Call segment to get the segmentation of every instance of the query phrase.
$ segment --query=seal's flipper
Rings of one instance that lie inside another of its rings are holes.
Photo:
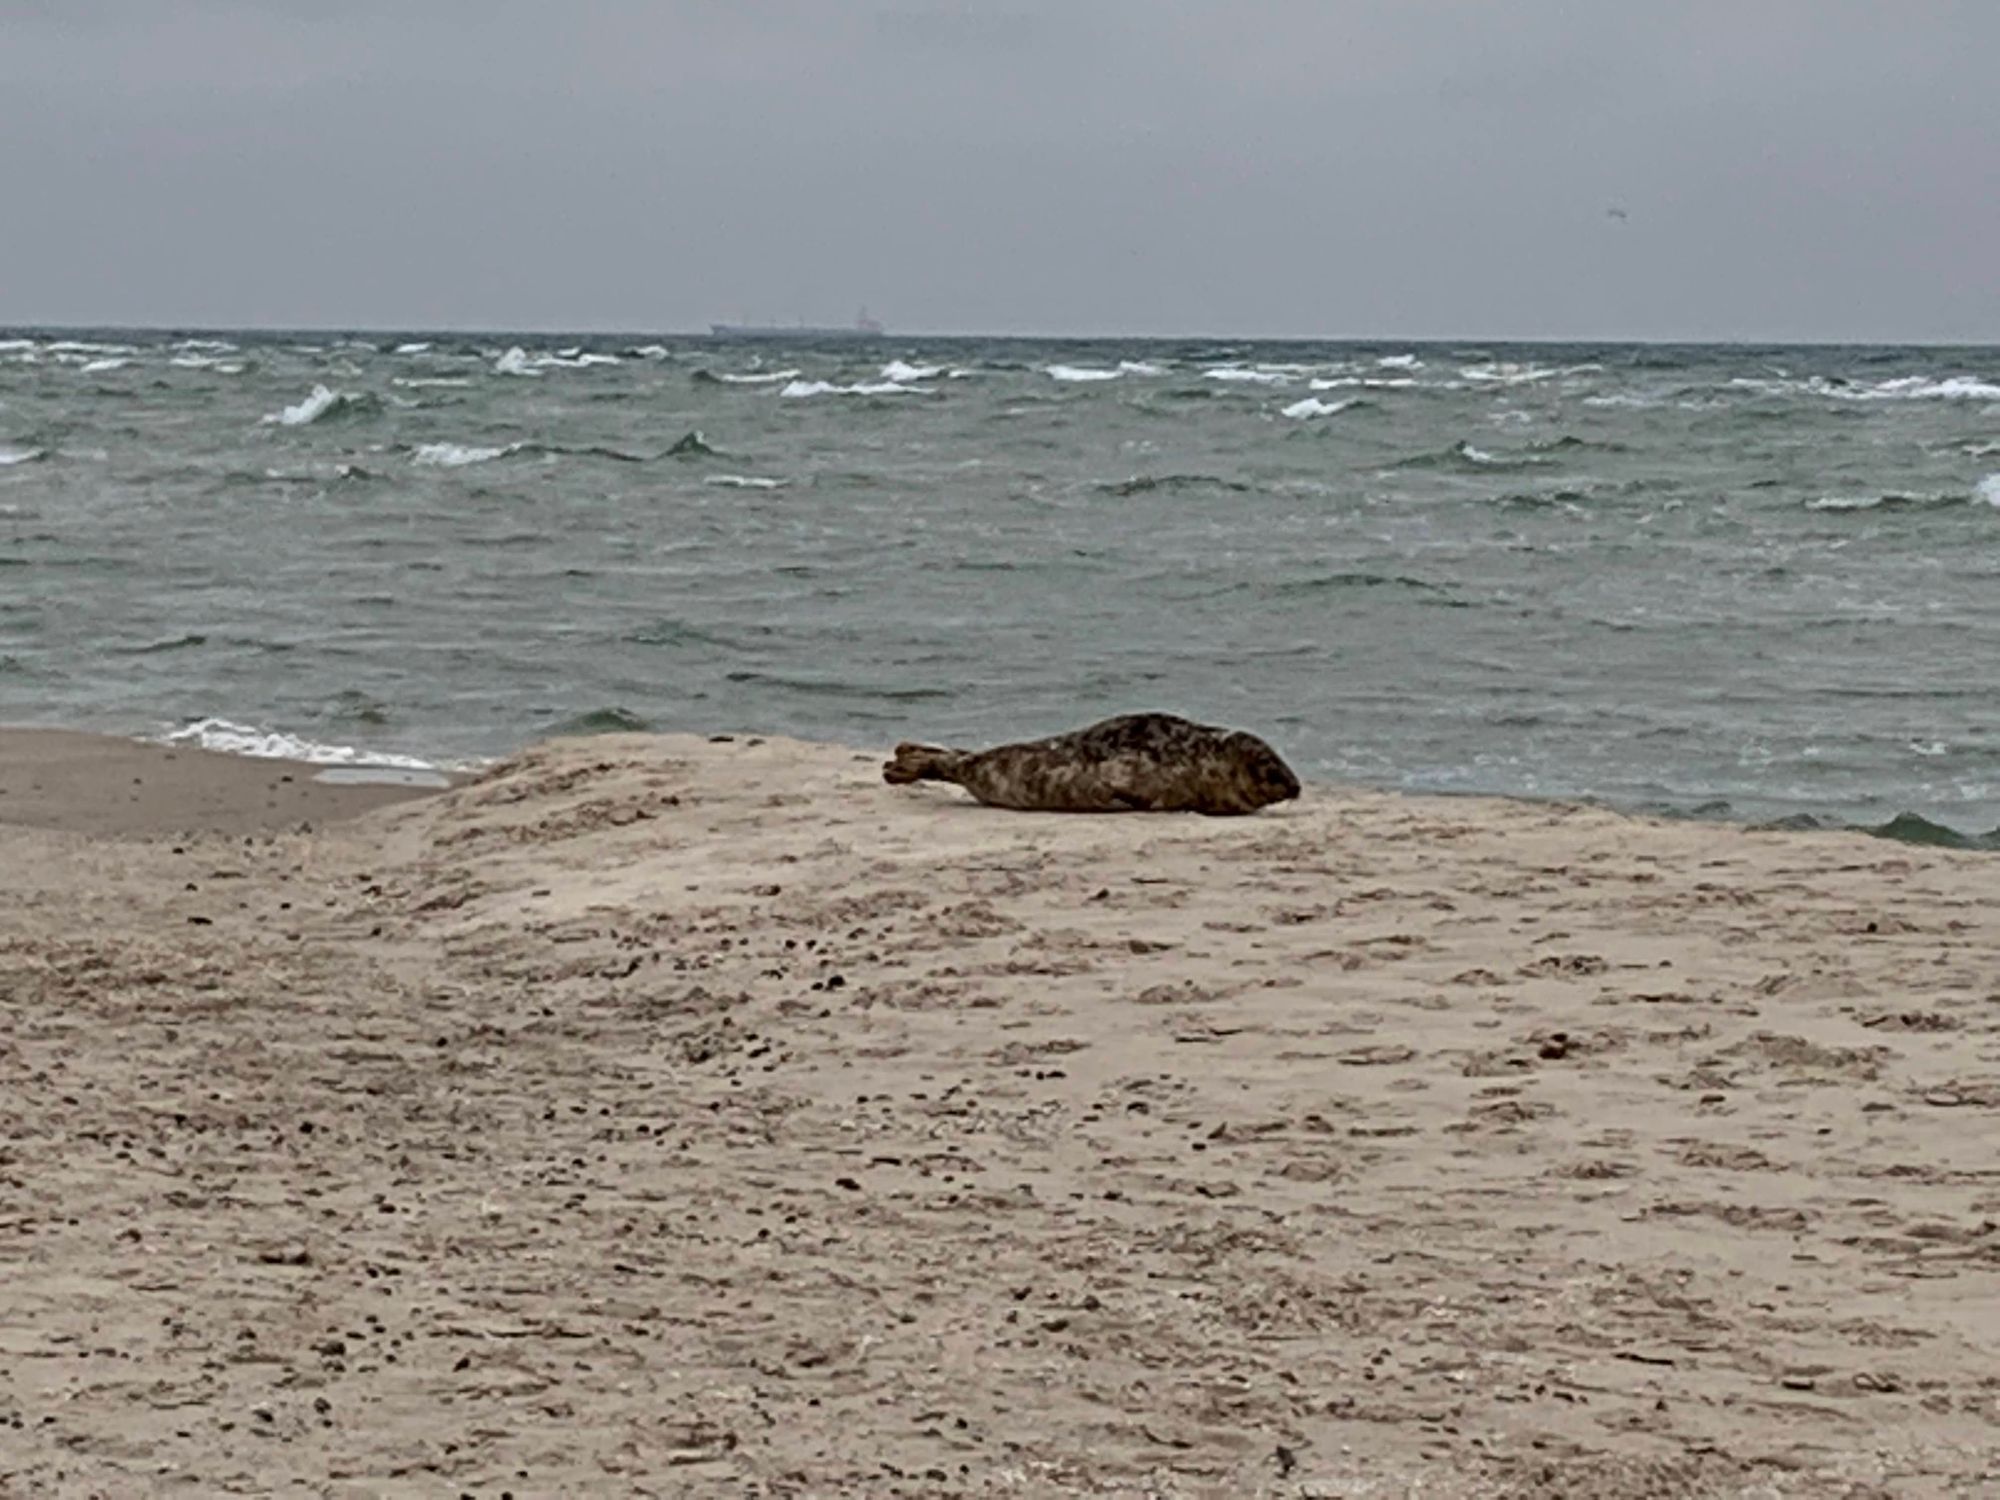
[[[896,746],[893,759],[883,766],[884,781],[892,785],[903,785],[925,780],[958,781],[960,764],[966,759],[966,752],[908,742]]]

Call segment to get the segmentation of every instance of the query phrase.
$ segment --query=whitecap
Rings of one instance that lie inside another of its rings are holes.
[[[899,359],[893,359],[881,369],[880,374],[886,380],[896,382],[910,382],[933,378],[942,373],[943,366],[920,366],[911,364]]]
[[[1131,375],[1153,377],[1167,375],[1168,371],[1166,367],[1147,361],[1125,360],[1120,362],[1118,369],[1120,373]]]
[[[669,351],[666,346],[658,344],[649,344],[635,347],[627,350],[632,356],[656,361],[663,360],[668,357]]]
[[[726,474],[707,476],[704,482],[709,485],[724,487],[763,490],[770,490],[784,487],[789,482],[784,479]]]
[[[536,377],[541,372],[531,364],[529,356],[521,346],[513,346],[500,355],[495,364],[495,373],[526,377]]]
[[[35,340],[22,338],[0,340],[0,353],[14,353],[24,351],[32,351],[39,348]]]
[[[1978,457],[1989,456],[2000,452],[2000,441],[1994,442],[1977,442],[1966,445],[1962,450],[1970,456]]]
[[[1202,372],[1207,378],[1221,381],[1239,383],[1278,384],[1286,383],[1292,378],[1289,373],[1279,370],[1233,366],[1222,366],[1208,369]]]
[[[736,384],[757,384],[776,383],[796,380],[800,372],[796,369],[787,369],[771,372],[717,373],[716,378],[722,382]]]
[[[821,380],[793,380],[779,391],[779,397],[796,399],[833,394],[879,395],[922,394],[922,388],[891,381],[861,382],[845,386]]]
[[[1371,377],[1337,376],[1313,378],[1309,383],[1309,388],[1318,391],[1349,388],[1386,389],[1408,389],[1420,385],[1416,379],[1408,377]]]
[[[1304,419],[1335,414],[1355,404],[1352,400],[1326,402],[1314,397],[1306,397],[1283,408],[1281,415],[1295,419]]]
[[[285,732],[264,729],[214,717],[195,721],[160,737],[163,743],[193,745],[204,749],[258,758],[279,758],[326,765],[381,765],[416,770],[438,770],[435,763],[412,756],[370,751],[352,746],[314,742]]]
[[[1862,393],[1863,399],[1915,399],[2000,400],[2000,385],[1963,375],[1956,375],[1938,379],[1921,376],[1912,376],[1884,381]]]
[[[1532,383],[1552,378],[1563,372],[1550,368],[1504,361],[1464,367],[1459,372],[1462,378],[1483,383],[1514,384]]]
[[[207,352],[234,352],[238,347],[229,341],[192,338],[179,341],[171,347],[181,350]]]
[[[473,383],[470,379],[457,377],[391,377],[391,383],[398,386],[412,389],[435,388],[469,388]]]
[[[1414,354],[1406,353],[1378,357],[1376,365],[1384,368],[1405,369],[1414,370],[1422,367],[1423,362]]]
[[[513,444],[490,447],[471,446],[445,442],[419,444],[412,452],[411,463],[422,466],[457,467],[480,463],[505,456],[519,447]]]
[[[118,357],[105,357],[91,360],[80,367],[79,373],[86,374],[104,373],[125,367],[131,363],[130,358]]]
[[[310,424],[340,404],[342,396],[321,383],[308,396],[296,404],[262,418],[263,423],[290,426]]]
[[[398,355],[413,355],[425,353],[431,350],[432,344],[428,342],[410,342],[397,345],[393,352]]]
[[[1457,454],[1466,460],[1477,464],[1494,465],[1508,461],[1499,456],[1481,449],[1469,443],[1462,441],[1456,445]]]
[[[1121,369],[1107,369],[1057,364],[1046,367],[1045,373],[1059,382],[1082,383],[1116,380],[1124,373]]]
[[[0,467],[9,467],[33,461],[44,456],[44,450],[0,445]]]
[[[1977,499],[1991,506],[2000,507],[2000,472],[1983,477],[1975,487],[1974,494]]]

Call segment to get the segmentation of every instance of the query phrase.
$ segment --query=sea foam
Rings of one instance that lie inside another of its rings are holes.
[[[1281,415],[1295,419],[1305,419],[1336,414],[1355,404],[1352,400],[1327,402],[1314,397],[1306,397],[1283,408]]]
[[[1977,499],[1991,506],[2000,507],[2000,472],[1983,477],[1975,487],[1974,494]]]
[[[282,731],[268,730],[219,718],[203,718],[159,737],[163,743],[191,745],[210,750],[258,758],[280,758],[327,765],[377,765],[419,770],[438,770],[436,763],[408,755],[370,751],[352,746],[315,742]]]
[[[343,395],[322,384],[315,386],[312,392],[301,401],[276,413],[268,414],[262,418],[263,423],[289,426],[309,425],[342,404]]]
[[[419,444],[412,452],[411,463],[422,466],[445,467],[460,467],[485,462],[502,457],[517,450],[518,444],[482,447],[443,442]]]
[[[1056,364],[1046,367],[1046,373],[1058,382],[1083,383],[1107,381],[1119,379],[1124,372],[1122,369],[1107,369]]]
[[[905,383],[933,378],[944,372],[942,366],[921,366],[910,364],[898,358],[883,366],[880,373],[884,380]]]
[[[821,380],[793,380],[779,391],[780,398],[798,399],[832,394],[875,395],[924,394],[923,388],[892,381],[858,382],[847,386]]]
[[[0,445],[0,467],[8,467],[31,462],[44,456],[43,450]]]

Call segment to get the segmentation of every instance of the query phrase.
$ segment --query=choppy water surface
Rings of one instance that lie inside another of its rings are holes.
[[[1805,815],[1877,826],[1903,813],[1969,834],[1999,826],[2000,351],[917,341],[838,343],[35,333],[0,334],[0,719],[153,734],[184,728],[223,744],[303,742],[447,761],[495,754],[564,727],[754,728],[877,744],[905,736],[978,740],[1059,730],[1109,712],[1160,706],[1263,730],[1308,776],[1418,789],[1570,796],[1750,819]]]

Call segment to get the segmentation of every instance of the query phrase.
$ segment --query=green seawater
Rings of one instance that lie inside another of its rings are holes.
[[[876,747],[906,737],[977,743],[1057,731],[1112,713],[1153,707],[1257,729],[1311,777],[1409,789],[1564,797],[1750,821],[1855,823],[1910,837],[1978,840],[2000,823],[2000,350],[948,340],[733,344],[703,338],[64,332],[0,332],[0,721],[462,763],[553,733],[627,727],[788,732]]]

